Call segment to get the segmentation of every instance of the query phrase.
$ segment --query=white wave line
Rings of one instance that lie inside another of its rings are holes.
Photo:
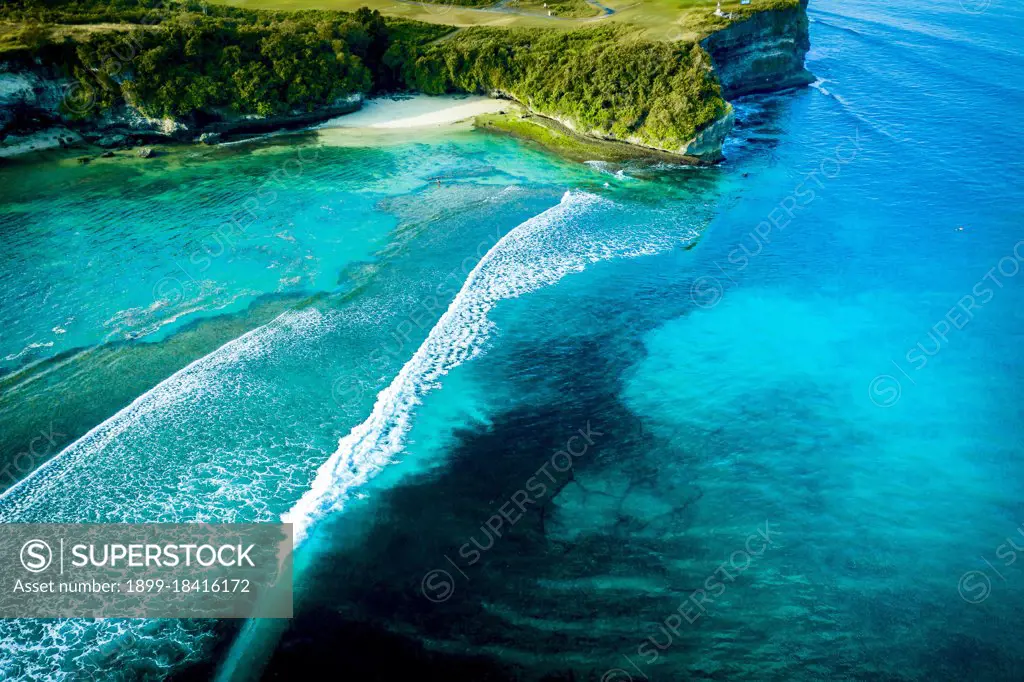
[[[33,491],[37,498],[61,481],[73,470],[71,458],[75,461],[91,453],[96,452],[135,423],[138,417],[148,412],[147,407],[152,408],[155,398],[172,387],[179,387],[187,377],[216,361],[225,353],[245,344],[256,335],[266,332],[279,320],[293,311],[286,311],[267,323],[253,329],[226,343],[215,350],[193,361],[139,396],[128,405],[81,436],[18,482],[0,494],[0,507],[23,488],[45,476],[57,465],[65,465],[65,470],[44,481],[43,485]],[[10,512],[0,508],[0,522],[10,522]],[[98,446],[86,451],[86,447],[93,442]],[[17,512],[20,507],[10,511]]]
[[[527,272],[517,280],[499,271],[480,292],[475,291],[485,271],[508,244],[550,224],[551,219],[581,203],[609,202],[593,194],[566,192],[559,204],[528,220],[506,234],[489,250],[471,272],[454,299],[410,360],[404,365],[390,385],[380,392],[369,417],[341,439],[335,452],[319,469],[311,487],[281,519],[292,524],[296,546],[304,540],[311,526],[324,514],[342,505],[347,490],[364,483],[390,462],[403,448],[405,436],[411,427],[411,412],[422,396],[436,385],[440,378],[478,352],[477,344],[486,336],[489,326],[486,315],[499,299],[515,297],[546,282],[555,281],[574,269],[583,269],[579,259],[571,263],[562,262],[562,270]]]

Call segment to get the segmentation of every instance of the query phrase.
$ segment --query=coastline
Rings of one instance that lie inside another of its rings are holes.
[[[817,0],[809,13],[813,48],[802,71],[781,48],[797,24],[774,14],[700,46],[717,66],[712,79],[736,114],[719,165],[603,138],[521,87],[517,99],[488,88],[457,95],[373,94],[352,114],[201,143],[191,118],[189,135],[109,149],[95,145],[97,120],[81,121],[79,145],[0,159],[5,251],[0,319],[0,520],[9,524],[293,524],[292,616],[278,619],[124,618],[9,619],[0,629],[0,679],[147,682],[262,682],[323,677],[332,666],[352,680],[478,682],[648,682],[664,680],[1024,680],[1015,627],[1024,597],[1019,545],[1024,419],[1014,393],[1024,373],[1024,243],[1017,219],[1024,189],[1014,173],[1024,142],[1003,129],[1023,88],[1006,37],[1024,33],[1024,6],[1002,5],[974,15],[961,5]],[[617,118],[654,89],[623,84],[609,104]],[[566,96],[598,62],[565,52],[583,75],[563,81]],[[53,598],[73,608],[99,602],[82,591]],[[33,579],[15,557],[4,580]]]
[[[701,159],[677,154],[622,141],[603,139],[593,136],[577,133],[559,121],[532,112],[515,103],[507,112],[491,113],[478,116],[474,121],[474,126],[479,129],[515,138],[540,147],[560,157],[578,162],[603,161],[612,163],[647,160],[656,163],[670,163],[682,165],[701,164]]]
[[[415,94],[411,95],[387,96],[366,100],[359,111],[333,118],[312,128],[319,130],[338,128],[361,128],[379,130],[400,130],[442,127],[462,122],[481,115],[498,113],[510,107],[511,102],[478,95],[447,95],[435,96]]]
[[[645,156],[660,152],[681,163],[714,163],[722,159],[722,146],[733,125],[728,99],[751,92],[784,90],[810,81],[803,61],[808,49],[806,0],[760,0],[758,9],[689,17],[702,27],[704,38],[691,44],[678,33],[661,40],[646,38],[642,27],[624,24],[563,32],[537,28],[512,33],[492,26],[461,28],[422,24],[411,26],[366,10],[355,21],[379,38],[374,52],[347,53],[343,39],[331,64],[352,64],[349,71],[305,73],[302,87],[285,97],[284,84],[271,78],[259,96],[231,85],[237,81],[214,69],[215,57],[198,67],[218,88],[189,99],[168,86],[173,75],[162,67],[139,61],[122,82],[99,73],[98,84],[70,73],[68,63],[81,72],[92,51],[117,45],[97,34],[87,42],[51,46],[60,52],[40,61],[15,50],[0,57],[0,159],[50,148],[90,145],[111,151],[152,144],[218,143],[297,129],[366,127],[379,130],[434,127],[501,112],[505,106],[482,95],[510,100],[528,111],[547,132],[514,121],[512,126],[538,133],[543,139],[564,138],[553,150],[611,142]],[[142,49],[150,57],[168,49],[187,59],[172,30],[168,35],[149,31]],[[283,65],[271,67],[268,54],[247,52],[247,67],[278,74]],[[245,16],[246,25],[275,41],[284,34]],[[224,29],[217,18],[195,15],[211,36]],[[328,49],[309,23],[303,25],[303,37]],[[440,109],[411,93],[450,98]],[[219,54],[227,33],[209,43],[210,55]],[[363,101],[367,92],[410,93]],[[339,14],[333,29],[342,38],[349,29]],[[560,60],[568,49],[579,59]],[[472,98],[452,105],[457,96]]]
[[[387,95],[365,100],[359,110],[338,115],[301,127],[282,127],[256,133],[243,133],[210,143],[182,141],[174,139],[145,144],[155,149],[153,156],[166,159],[184,155],[202,155],[283,135],[311,135],[328,144],[373,144],[385,141],[390,133],[442,131],[461,125],[469,127],[471,121],[479,116],[500,114],[518,105],[513,102],[479,95],[446,95],[438,96],[411,94],[407,95]],[[80,135],[63,128],[48,128],[20,138],[13,145],[0,147],[0,162],[17,163],[44,161],[67,161],[77,159],[82,163],[122,161],[127,159],[144,164],[149,161],[136,157],[140,144],[126,144],[114,150],[90,142]],[[72,140],[65,145],[61,140]]]

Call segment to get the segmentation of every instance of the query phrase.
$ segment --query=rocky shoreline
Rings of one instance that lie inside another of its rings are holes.
[[[804,59],[810,47],[808,22],[806,11],[808,0],[800,0],[799,6],[759,12],[712,33],[699,44],[710,54],[724,99],[729,100],[749,94],[781,91],[810,84],[816,78],[804,67]],[[639,158],[652,154],[673,157],[685,163],[714,163],[723,159],[722,147],[734,124],[734,111],[731,104],[723,114],[706,125],[683,147],[676,149],[655,147],[633,138],[620,139],[593,131],[579,129],[573,122],[550,115],[519,102],[530,114],[551,120],[539,134],[524,133],[524,127],[489,121],[487,125],[532,139],[554,151],[572,150],[581,142],[599,145],[611,143],[618,148],[608,148],[605,158],[620,158],[622,146],[632,146]],[[510,93],[502,92],[491,95],[516,100]]]
[[[128,104],[122,104],[98,117],[84,118],[75,116],[73,103],[78,83],[44,68],[32,69],[6,63],[0,65],[0,158],[8,158],[35,151],[90,145],[106,149],[124,149],[139,145],[189,142],[214,144],[225,140],[308,126],[359,110],[364,98],[358,94],[310,112],[296,111],[274,116],[239,115],[228,112],[207,112],[200,116],[158,119],[148,117]]]
[[[212,144],[225,140],[315,124],[360,109],[364,98],[358,94],[312,111],[296,111],[273,116],[240,115],[226,111],[202,112],[187,117],[154,119],[123,103],[99,116],[83,118],[74,114],[76,103],[92,101],[79,83],[39,64],[0,63],[0,159],[39,150],[93,145],[106,149],[122,149],[136,145],[166,142]],[[800,0],[800,4],[787,8],[761,11],[715,31],[699,42],[708,54],[726,100],[753,93],[777,91],[808,84],[815,79],[804,67],[804,58],[810,46],[806,12],[807,0]],[[713,163],[722,159],[722,146],[731,129],[733,120],[732,108],[699,130],[690,142],[677,149],[656,148],[631,138],[619,139],[581,129],[571,121],[558,118],[525,105],[533,114],[552,119],[576,135],[596,141],[636,146],[639,155],[652,151],[676,156],[683,162]],[[506,92],[497,94],[512,99]]]

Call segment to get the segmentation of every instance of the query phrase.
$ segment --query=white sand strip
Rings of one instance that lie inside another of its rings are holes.
[[[434,96],[416,95],[402,98],[380,98],[366,101],[359,111],[332,119],[322,124],[319,128],[352,128],[395,129],[433,127],[456,123],[483,114],[501,111],[511,106],[511,102],[480,96]]]

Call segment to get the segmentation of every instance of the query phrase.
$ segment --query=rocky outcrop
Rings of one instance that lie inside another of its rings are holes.
[[[723,116],[715,120],[700,131],[683,147],[672,149],[657,146],[637,137],[627,137],[622,139],[600,130],[582,130],[570,119],[535,110],[508,96],[501,96],[519,104],[531,114],[545,119],[563,128],[578,139],[588,140],[595,144],[611,144],[632,150],[635,157],[645,156],[648,151],[657,159],[696,162],[715,162],[722,159],[721,147],[733,124],[733,111],[731,105]]]
[[[241,115],[226,111],[202,112],[196,115],[178,119],[149,117],[130,105],[122,103],[96,116],[82,117],[74,115],[75,105],[82,102],[81,86],[50,68],[30,64],[0,64],[0,159],[36,150],[72,145],[85,141],[106,148],[117,148],[135,144],[174,141],[185,142],[204,138],[207,143],[234,135],[252,135],[274,130],[305,126],[358,110],[363,102],[361,94],[345,98],[311,112],[297,111],[271,116]]]
[[[732,128],[734,121],[734,111],[730,104],[725,114],[701,130],[679,153],[697,158],[704,161],[718,161],[723,158],[722,149],[725,139]]]
[[[807,0],[800,0],[799,4],[789,8],[757,12],[746,19],[737,21],[702,40],[701,45],[711,56],[725,99],[731,99],[747,94],[776,91],[809,84],[815,77],[804,67],[804,58],[810,47],[807,13]]]
[[[0,135],[9,130],[22,129],[37,129],[67,121],[61,112],[61,104],[66,88],[71,82],[44,68],[30,70],[22,69],[13,69],[6,64],[0,64]]]
[[[507,92],[498,90],[493,90],[488,93],[490,97],[509,100],[521,106],[532,115],[542,118],[557,125],[578,139],[588,140],[594,143],[613,143],[627,148],[632,147],[637,157],[646,155],[645,149],[654,154],[654,158],[661,160],[672,160],[699,163],[705,162],[710,163],[722,160],[722,146],[734,123],[734,112],[732,106],[727,104],[725,113],[705,126],[686,144],[677,148],[669,148],[652,144],[638,137],[630,137],[620,138],[601,130],[583,129],[572,119],[536,109]],[[622,155],[609,149],[608,158],[615,158]]]
[[[8,134],[0,143],[0,158],[8,158],[31,152],[49,149],[74,147],[83,142],[83,138],[76,133],[62,126],[53,126],[51,127],[19,133]]]
[[[188,141],[194,134],[192,130],[194,124],[191,118],[180,120],[169,118],[152,118],[126,104],[118,104],[99,116],[79,123],[84,135],[92,141],[99,142],[105,138],[115,141],[118,137],[156,142],[170,140]]]
[[[810,46],[806,11],[807,0],[795,0],[792,5],[778,9],[756,11],[748,17],[735,19],[727,26],[711,34],[699,43],[711,58],[711,64],[722,89],[722,98],[729,100],[747,94],[778,91],[809,84],[815,77],[804,67],[804,60]],[[575,121],[536,109],[511,93],[493,90],[491,96],[517,100],[533,114],[551,119],[578,135],[597,140],[621,142],[679,156],[688,161],[715,162],[723,159],[722,146],[733,126],[734,114],[731,104],[722,115],[707,124],[682,148],[667,148],[639,138],[618,138],[603,131],[581,129]]]

